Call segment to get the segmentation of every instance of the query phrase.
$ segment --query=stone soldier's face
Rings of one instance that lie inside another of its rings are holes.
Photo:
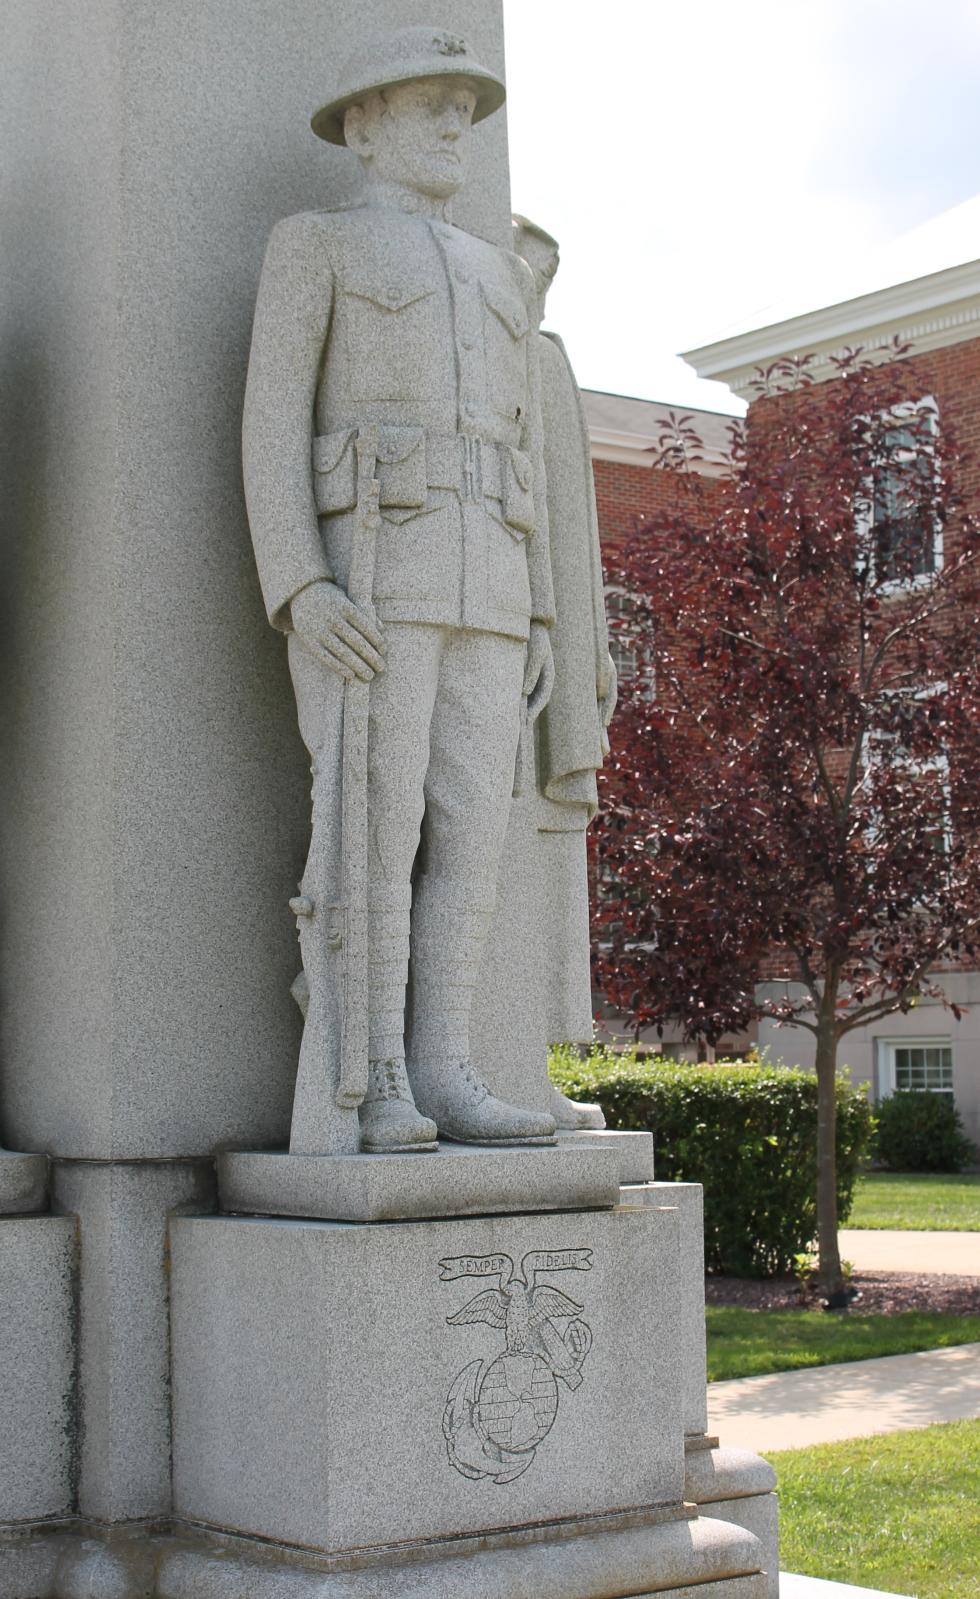
[[[396,86],[376,95],[363,107],[352,108],[345,126],[347,141],[365,162],[371,181],[394,183],[437,199],[448,199],[461,188],[467,172],[476,95],[465,78],[433,78]]]

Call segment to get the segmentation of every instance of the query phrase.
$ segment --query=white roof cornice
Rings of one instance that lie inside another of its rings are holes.
[[[659,464],[663,451],[661,444],[647,436],[590,426],[591,459],[621,463],[650,470]],[[703,476],[724,476],[730,472],[730,459],[726,452],[702,444],[697,463],[691,467]]]
[[[980,260],[973,261],[763,327],[749,330],[683,353],[699,377],[724,381],[739,395],[751,399],[759,368],[765,368],[781,358],[812,354],[816,357],[808,370],[818,382],[837,375],[831,358],[854,346],[873,347],[898,338],[919,353],[980,337]]]

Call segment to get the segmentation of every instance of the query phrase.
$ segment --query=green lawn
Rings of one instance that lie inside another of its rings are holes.
[[[846,1226],[852,1228],[945,1231],[980,1231],[980,1173],[962,1174],[908,1174],[879,1172],[867,1174],[856,1183],[854,1207]]]
[[[780,1563],[784,1570],[925,1599],[980,1599],[980,1421],[965,1421],[883,1436],[776,1453],[772,1457],[780,1495]]]
[[[760,1311],[724,1306],[707,1307],[708,1380],[720,1380],[918,1351],[980,1341],[980,1315],[968,1316],[921,1312],[864,1315],[854,1312],[842,1317],[819,1311]]]

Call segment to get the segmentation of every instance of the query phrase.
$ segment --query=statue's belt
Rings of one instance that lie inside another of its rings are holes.
[[[379,503],[382,511],[418,512],[428,507],[430,490],[454,491],[466,502],[492,501],[491,511],[517,536],[522,537],[534,531],[533,466],[529,455],[508,445],[467,434],[441,434],[414,427],[380,427],[375,471],[380,485]],[[330,516],[353,510],[357,503],[356,427],[313,437],[312,460],[317,515]]]

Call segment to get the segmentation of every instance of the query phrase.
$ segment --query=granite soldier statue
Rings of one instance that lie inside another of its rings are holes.
[[[587,862],[584,835],[598,808],[597,773],[609,748],[607,730],[616,705],[617,675],[610,653],[589,431],[581,396],[563,341],[555,332],[543,329],[537,335],[542,401],[542,426],[548,502],[547,507],[556,619],[552,632],[555,680],[549,700],[533,731],[535,750],[523,757],[523,769],[534,773],[536,848],[547,876],[547,915],[542,916],[536,935],[546,1039],[588,1041],[592,1033]],[[539,298],[534,322],[543,322],[547,297],[559,267],[559,243],[539,225],[521,216],[513,217],[514,248],[531,269]],[[562,1129],[602,1128],[605,1122],[599,1106],[572,1102],[550,1084],[544,1102]]]
[[[317,135],[355,150],[367,177],[364,203],[346,210],[288,217],[270,237],[257,304],[244,421],[245,481],[250,522],[269,618],[286,633],[301,730],[313,770],[313,839],[297,909],[309,997],[290,1147],[299,1153],[431,1149],[438,1134],[475,1142],[551,1141],[554,1119],[496,1099],[470,1066],[469,1010],[494,901],[522,725],[534,722],[552,691],[554,598],[547,527],[533,277],[522,259],[452,226],[449,203],[464,181],[472,125],[503,104],[504,87],[454,34],[425,26],[394,32],[372,55],[349,63],[336,97],[312,119]],[[345,1031],[357,1052],[357,996],[366,1009],[363,1082],[338,1051]],[[367,593],[354,593],[351,570],[373,568]]]

